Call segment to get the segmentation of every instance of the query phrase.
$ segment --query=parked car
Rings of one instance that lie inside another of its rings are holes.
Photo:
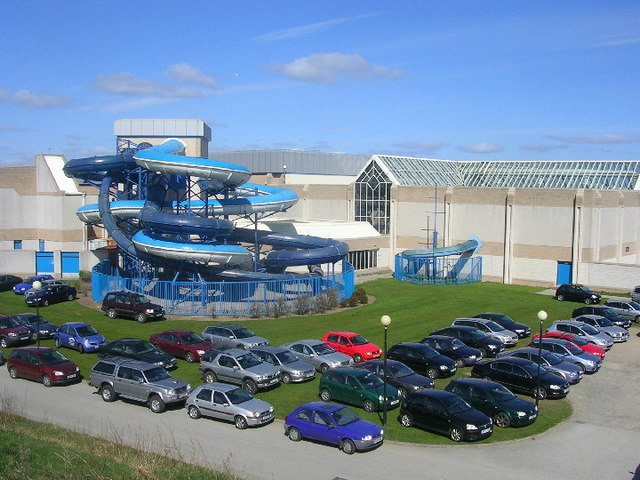
[[[580,284],[563,284],[556,288],[555,298],[559,301],[563,301],[565,300],[577,302],[582,302],[586,304],[595,304],[600,303],[602,296],[585,286]]]
[[[529,336],[531,333],[530,327],[524,324],[516,322],[508,316],[504,314],[487,312],[474,315],[472,318],[482,318],[493,321],[497,323],[506,329],[511,331],[517,334],[518,338],[523,338]]]
[[[504,343],[489,337],[483,332],[471,327],[454,326],[450,326],[431,332],[429,336],[436,335],[441,335],[450,336],[458,339],[468,346],[478,349],[482,354],[483,358],[489,356],[494,357],[500,352],[505,349]]]
[[[480,440],[489,437],[493,432],[491,419],[487,415],[472,407],[458,395],[442,390],[424,390],[417,392],[410,393],[403,402],[400,409],[400,422],[405,427],[415,426],[446,435],[455,442]]]
[[[266,389],[279,384],[279,369],[269,363],[263,361],[254,354],[243,349],[234,348],[226,350],[209,350],[202,356],[199,369],[202,375],[203,380],[207,383],[223,382],[240,385],[249,393],[253,395],[260,389]]]
[[[52,337],[59,327],[47,321],[43,316],[31,313],[14,314],[12,317],[17,323],[30,329],[32,340],[53,338]]]
[[[51,286],[46,286],[34,293],[28,296],[25,296],[25,304],[28,306],[43,306],[45,307],[49,305],[66,301],[72,301],[76,298],[77,292],[75,288],[69,285],[55,285]]]
[[[419,342],[429,346],[441,354],[455,361],[457,367],[469,366],[473,364],[484,357],[480,350],[467,346],[460,340],[453,337],[441,335],[433,335],[424,338]]]
[[[163,367],[167,369],[176,367],[176,358],[172,355],[162,352],[149,341],[136,338],[121,338],[102,345],[97,349],[97,353],[100,358],[104,358],[121,357],[145,362]]]
[[[344,453],[352,454],[358,451],[365,451],[378,447],[383,443],[384,437],[383,429],[374,423],[364,420],[347,407],[323,402],[310,402],[297,407],[285,417],[284,432],[295,443],[303,438],[327,444],[337,445]]]
[[[574,334],[582,337],[586,340],[608,351],[613,346],[613,341],[611,337],[595,328],[590,325],[573,320],[571,321],[555,321],[547,328],[547,332],[559,331]]]
[[[608,301],[604,303],[604,306],[609,308],[617,314],[622,316],[636,323],[640,323],[640,302],[631,300],[633,301]]]
[[[5,362],[4,354],[3,354],[1,350],[0,353],[0,366],[4,364]]]
[[[463,326],[475,328],[483,332],[490,337],[502,342],[507,346],[513,346],[517,344],[518,336],[515,332],[510,331],[493,321],[481,318],[458,318],[453,320],[452,326]]]
[[[585,306],[574,309],[572,313],[572,319],[582,315],[598,315],[603,316],[610,320],[615,325],[625,328],[629,328],[631,324],[631,320],[619,314],[611,307],[604,305],[594,305],[590,306]]]
[[[478,363],[472,367],[471,376],[498,382],[510,389],[529,394],[538,399],[553,398],[564,398],[569,392],[569,383],[563,378],[548,372],[545,368],[529,360],[515,357],[502,357]]]
[[[558,338],[543,337],[542,340],[535,338],[529,344],[531,347],[544,349],[565,357],[565,360],[572,362],[584,369],[584,373],[591,374],[595,373],[600,369],[602,362],[598,357],[586,352],[570,341]]]
[[[631,292],[631,297],[633,301],[638,302],[640,303],[640,285],[636,286],[635,286]]]
[[[532,424],[538,416],[538,409],[535,404],[517,396],[504,386],[496,382],[474,378],[458,378],[450,381],[450,383],[443,389],[459,396],[473,407],[492,418],[494,424],[501,428],[514,427],[520,427]]]
[[[563,378],[570,384],[578,384],[583,377],[584,371],[574,363],[567,361],[561,356],[544,349],[538,349],[531,347],[524,347],[516,350],[501,353],[498,357],[514,357],[523,358],[540,364],[550,373],[557,375]]]
[[[132,400],[146,403],[150,410],[155,413],[160,413],[166,410],[166,405],[185,401],[191,390],[190,385],[185,381],[171,377],[163,367],[145,362],[120,357],[99,360],[91,369],[89,384],[97,389],[102,398],[106,402],[114,402],[119,396]]]
[[[610,336],[614,343],[619,343],[628,341],[629,337],[629,332],[625,328],[613,325],[613,323],[605,317],[598,315],[582,315],[572,320],[592,326],[601,332]]]
[[[23,283],[23,278],[13,275],[0,275],[0,291],[5,291],[13,289],[13,287],[20,283]]]
[[[190,418],[197,419],[203,416],[233,422],[238,429],[244,429],[250,426],[261,426],[274,420],[274,407],[266,402],[255,398],[243,389],[236,386],[223,383],[205,383],[195,388],[186,399],[185,406]]]
[[[92,325],[86,323],[76,322],[69,322],[60,326],[53,336],[55,342],[56,348],[65,347],[77,350],[81,353],[91,353],[97,351],[106,341],[105,337],[98,332]]]
[[[601,360],[604,360],[606,351],[604,349],[592,343],[588,342],[580,336],[563,332],[547,332],[541,337],[546,338],[553,338],[567,340],[574,344],[585,352],[595,356]],[[532,338],[534,339],[539,338],[538,333]]]
[[[218,348],[236,348],[249,349],[255,347],[269,345],[268,339],[258,336],[250,330],[242,326],[224,324],[220,325],[207,326],[202,333],[202,337],[210,341]]]
[[[212,343],[205,340],[194,332],[187,330],[170,330],[150,335],[150,342],[164,352],[185,359],[189,364],[200,360],[204,353],[214,347]]]
[[[42,288],[50,286],[67,285],[68,285],[68,283],[62,280],[53,279],[51,280],[45,280],[41,282],[41,286],[40,289],[31,288],[27,289],[24,293],[25,297],[32,295],[37,292]]]
[[[110,292],[106,294],[103,300],[101,308],[109,318],[114,319],[120,316],[125,317],[132,318],[138,322],[143,323],[150,319],[162,318],[165,313],[163,307],[159,305],[151,303],[147,297],[138,293],[122,291]]]
[[[281,347],[292,351],[299,359],[310,363],[321,373],[325,373],[328,369],[347,366],[353,364],[353,359],[349,356],[342,353],[338,352],[326,343],[319,340],[307,339],[285,344]]]
[[[379,358],[383,355],[382,350],[377,346],[371,343],[360,334],[351,332],[328,332],[323,335],[322,340],[339,352],[343,353],[352,357],[354,362],[358,363],[367,360]]]
[[[434,381],[428,377],[416,373],[410,368],[401,362],[393,360],[387,360],[387,370],[386,382],[397,389],[400,397],[405,398],[408,392],[434,388]],[[376,375],[382,380],[384,380],[384,360],[371,360],[354,365],[358,368],[365,369]]]
[[[48,280],[53,280],[54,278],[51,274],[41,274],[37,275],[31,276],[25,279],[24,282],[14,285],[12,289],[15,294],[20,295],[24,295],[25,292],[32,287],[33,282],[38,281],[42,282]]]
[[[293,352],[287,349],[280,347],[263,346],[252,348],[251,351],[263,361],[271,364],[278,368],[280,373],[280,379],[282,383],[296,383],[314,379],[316,371],[314,365],[299,359]]]
[[[12,350],[6,362],[9,374],[13,380],[20,377],[40,382],[47,387],[54,385],[73,383],[80,380],[80,370],[73,362],[57,351],[48,347],[21,347]]]
[[[5,316],[0,316],[0,347],[4,348],[8,348],[22,342],[28,342],[31,338],[31,330],[28,328],[19,324],[15,319]]]
[[[333,400],[359,406],[368,412],[381,411],[386,403],[386,408],[393,408],[399,405],[400,399],[397,389],[390,384],[386,384],[386,398],[384,394],[385,385],[383,381],[376,375],[365,369],[355,368],[337,368],[326,371],[320,379],[319,388],[319,397],[326,402]]]
[[[407,343],[396,344],[389,348],[387,355],[388,359],[400,361],[416,372],[423,374],[432,379],[451,376],[457,371],[456,362],[449,358],[439,353],[428,345],[421,343]]]

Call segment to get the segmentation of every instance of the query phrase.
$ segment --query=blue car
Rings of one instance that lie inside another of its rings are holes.
[[[24,295],[26,291],[32,288],[33,282],[38,281],[42,282],[46,280],[54,280],[54,276],[47,274],[42,274],[40,275],[36,275],[26,278],[23,283],[16,284],[13,288],[13,292],[17,295]]]
[[[17,323],[30,329],[31,333],[31,337],[33,340],[42,339],[46,339],[53,338],[54,333],[58,330],[58,326],[50,323],[42,316],[31,313],[14,314],[12,317]]]
[[[378,447],[383,443],[384,433],[381,427],[371,422],[362,419],[349,408],[339,405],[323,402],[310,402],[297,407],[285,417],[285,423],[284,427],[285,433],[292,441],[299,441],[304,438],[322,443],[337,445],[345,454],[352,454],[358,451],[365,451]]]
[[[54,335],[55,344],[58,349],[62,346],[77,350],[81,353],[89,353],[94,352],[102,345],[106,343],[105,337],[100,334],[92,325],[78,322],[72,322],[61,325]]]

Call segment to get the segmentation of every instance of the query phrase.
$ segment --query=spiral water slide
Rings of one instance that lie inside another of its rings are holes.
[[[64,168],[66,176],[100,184],[99,204],[81,207],[76,214],[85,223],[102,224],[119,247],[129,255],[157,265],[169,265],[181,270],[196,265],[200,268],[208,268],[220,277],[240,281],[300,278],[300,274],[284,273],[288,266],[307,266],[313,276],[322,272],[318,265],[339,262],[348,252],[347,244],[332,239],[235,227],[234,223],[228,217],[270,213],[286,210],[297,202],[298,196],[289,189],[246,183],[252,173],[243,166],[207,159],[181,155],[185,146],[180,140],[170,139],[159,145],[140,150],[135,153],[75,159],[68,161]],[[145,189],[147,197],[141,200],[111,200],[110,190],[123,179],[125,174],[139,167],[159,175],[150,175]],[[166,202],[167,184],[165,174],[200,178],[199,183],[207,195],[206,199]],[[263,258],[255,260],[254,255],[245,245],[268,245],[272,248]],[[138,230],[132,235],[119,227],[119,221],[137,219]],[[206,209],[205,216],[185,213]]]

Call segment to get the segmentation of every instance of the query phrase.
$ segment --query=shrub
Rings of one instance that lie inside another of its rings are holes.
[[[337,289],[333,288],[320,293],[315,298],[315,310],[320,313],[335,309],[338,305],[339,295]]]
[[[365,291],[362,287],[358,287],[355,291],[353,296],[356,297],[358,303],[361,304],[368,304],[368,297]]]
[[[310,311],[311,307],[311,297],[307,294],[301,294],[296,297],[294,302],[295,312],[299,315],[305,315]]]

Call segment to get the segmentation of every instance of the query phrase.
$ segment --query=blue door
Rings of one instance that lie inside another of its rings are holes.
[[[79,252],[61,252],[61,274],[79,274]]]
[[[564,261],[557,261],[557,267],[556,284],[559,285],[571,283],[572,279],[572,263]]]
[[[53,252],[36,252],[36,274],[54,273],[54,256]]]

